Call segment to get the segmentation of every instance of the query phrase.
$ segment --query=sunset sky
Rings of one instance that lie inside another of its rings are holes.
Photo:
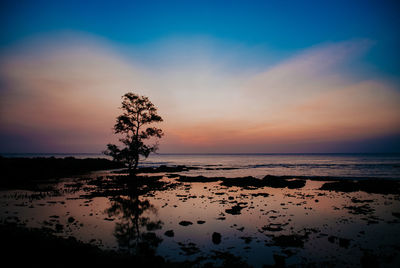
[[[107,143],[117,141],[112,131],[116,116],[120,113],[121,96],[129,91],[148,96],[157,107],[164,121],[160,126],[166,133],[160,144],[160,153],[269,153],[400,152],[400,1],[83,1],[33,1],[1,1],[0,72],[0,153],[95,153],[103,151]]]

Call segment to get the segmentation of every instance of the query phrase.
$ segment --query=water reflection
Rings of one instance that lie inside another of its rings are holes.
[[[398,252],[400,207],[398,194],[382,194],[359,191],[348,192],[320,189],[324,184],[333,182],[307,180],[306,185],[295,189],[284,187],[250,187],[246,182],[244,186],[224,185],[221,181],[193,179],[193,183],[188,176],[182,183],[181,177],[142,176],[134,179],[113,174],[91,180],[78,180],[60,185],[60,196],[39,196],[35,193],[16,191],[6,191],[0,197],[0,220],[25,223],[30,227],[41,227],[52,228],[61,236],[73,236],[82,241],[95,244],[104,249],[118,249],[132,255],[128,262],[150,266],[149,262],[156,261],[159,267],[168,262],[192,263],[200,266],[210,264],[231,266],[240,264],[244,268],[245,262],[256,267],[271,267],[312,264],[316,266],[358,266],[362,263],[380,263],[394,266],[399,264]],[[374,191],[387,188],[375,187]]]
[[[163,240],[153,232],[162,228],[163,222],[159,220],[158,221],[150,219],[149,214],[156,214],[157,210],[147,199],[143,200],[138,194],[133,194],[129,196],[121,196],[113,199],[111,207],[105,210],[109,217],[115,217],[120,221],[115,224],[114,236],[116,237],[120,249],[130,253],[130,254],[142,256],[155,255],[156,249]]]

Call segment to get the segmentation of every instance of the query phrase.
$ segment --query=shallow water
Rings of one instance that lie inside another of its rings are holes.
[[[360,265],[360,260],[367,254],[374,256],[380,263],[395,267],[400,265],[399,251],[400,245],[400,200],[399,195],[368,194],[363,192],[343,193],[318,190],[324,182],[308,180],[306,186],[301,189],[274,188],[266,187],[251,189],[221,186],[219,182],[199,183],[181,183],[163,190],[149,191],[142,195],[125,195],[101,196],[92,195],[99,192],[97,186],[90,183],[94,178],[111,174],[107,172],[97,172],[85,178],[69,178],[58,184],[56,190],[42,193],[26,191],[0,191],[0,213],[2,222],[18,222],[30,227],[44,227],[52,229],[60,236],[73,236],[81,240],[108,249],[136,252],[138,244],[143,243],[167,260],[178,261],[193,260],[202,265],[210,261],[220,264],[227,258],[239,257],[251,266],[273,265],[277,258],[284,258],[287,265],[294,264],[315,263],[319,266],[329,265],[339,267],[346,265],[356,267]],[[162,181],[173,184],[176,179],[164,177]],[[173,230],[173,237],[167,236],[166,231]],[[282,242],[282,238],[290,240]]]
[[[192,170],[186,174],[188,175],[221,176],[231,177],[248,176],[252,176],[260,178],[268,174],[272,175],[309,176],[319,176],[349,178],[370,178],[372,177],[390,179],[400,179],[400,154],[152,154],[149,158],[142,161],[140,166],[181,165],[194,166],[207,169]],[[64,157],[71,156],[77,158],[86,158],[90,157],[95,158],[104,158],[107,156],[100,154],[9,154],[3,156],[10,157]]]

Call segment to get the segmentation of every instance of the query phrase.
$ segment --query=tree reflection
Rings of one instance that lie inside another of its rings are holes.
[[[154,255],[157,247],[163,240],[152,231],[154,231],[162,228],[162,221],[152,221],[148,215],[157,213],[157,209],[147,200],[141,200],[139,195],[132,195],[130,196],[121,196],[113,199],[111,207],[106,211],[110,217],[115,216],[120,220],[116,224],[114,234],[118,242],[120,249],[125,250],[131,254],[139,256],[143,256]]]

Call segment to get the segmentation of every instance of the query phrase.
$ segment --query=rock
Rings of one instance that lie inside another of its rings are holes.
[[[263,186],[260,179],[258,179],[254,177],[249,176],[247,177],[227,178],[224,179],[221,185],[230,187],[233,186],[241,187],[245,188],[252,187],[259,187]]]
[[[192,225],[193,223],[189,221],[182,221],[178,223],[181,225],[184,226]]]
[[[200,220],[196,222],[198,223],[196,224],[204,224],[206,222],[202,220]]]
[[[279,177],[279,176],[266,175],[262,180],[263,185],[266,186],[276,188],[284,188],[286,187],[290,189],[295,189],[304,187],[306,183],[306,181],[302,179],[289,179],[283,176]]]
[[[269,197],[269,194],[267,193],[254,193],[250,195],[254,196],[252,197],[256,197],[260,196],[265,197]]]
[[[230,209],[226,209],[225,212],[233,215],[239,215],[241,214],[241,210],[245,207],[238,206],[240,205],[236,205],[234,206]]]
[[[212,242],[217,245],[221,243],[221,234],[217,232],[214,232],[212,235]]]
[[[72,216],[68,218],[68,223],[73,223],[75,220]]]
[[[319,190],[324,190],[344,192],[350,192],[363,191],[368,193],[387,194],[398,194],[400,190],[400,186],[399,182],[395,181],[385,180],[376,180],[370,179],[372,180],[368,180],[352,181],[348,180],[333,182],[325,183]]]
[[[174,237],[174,231],[172,230],[167,230],[164,234],[165,236],[170,237]]]

